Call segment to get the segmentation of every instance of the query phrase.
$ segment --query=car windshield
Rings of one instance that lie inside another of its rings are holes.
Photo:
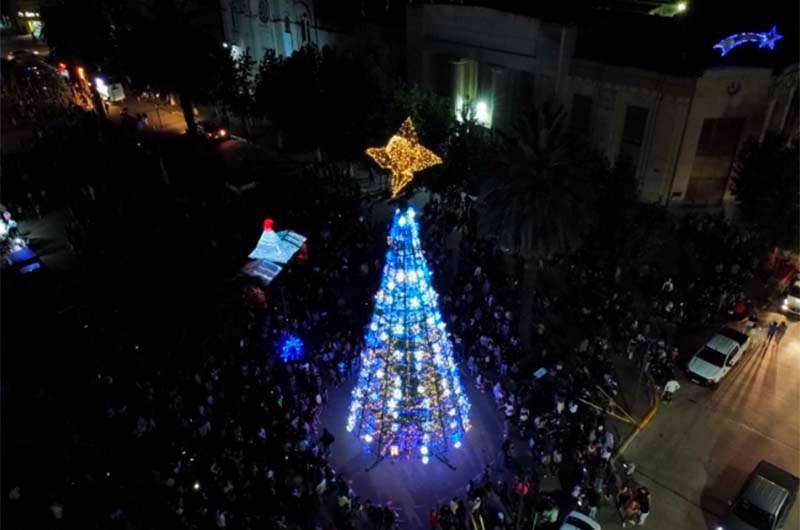
[[[721,367],[725,364],[726,357],[723,353],[719,352],[708,347],[704,347],[697,355],[697,357],[709,363],[719,367]]]
[[[733,511],[738,517],[756,529],[761,530],[770,530],[774,519],[773,515],[765,511],[746,500],[742,500],[736,504]]]
[[[596,530],[585,521],[584,521],[571,516],[568,516],[564,522],[567,524],[571,525],[580,530]]]
[[[789,295],[796,298],[800,298],[800,286],[799,286],[795,284],[790,287],[789,291]]]

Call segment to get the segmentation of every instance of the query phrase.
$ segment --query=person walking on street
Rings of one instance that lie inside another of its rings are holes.
[[[777,333],[778,329],[778,323],[774,320],[769,326],[767,332],[767,339],[766,346],[768,347],[775,337]]]
[[[776,331],[775,338],[776,347],[780,345],[781,342],[787,331],[788,327],[785,320],[781,322]]]

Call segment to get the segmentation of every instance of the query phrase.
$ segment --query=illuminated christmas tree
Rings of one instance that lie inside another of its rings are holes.
[[[460,381],[450,339],[438,308],[438,297],[432,285],[430,272],[423,254],[414,210],[409,208],[404,211],[396,211],[389,236],[389,245],[380,288],[376,295],[373,315],[366,334],[357,384],[353,391],[347,430],[355,433],[378,457],[417,457],[427,464],[430,456],[442,455],[449,447],[460,448],[465,431],[470,429],[468,414],[470,406]]]

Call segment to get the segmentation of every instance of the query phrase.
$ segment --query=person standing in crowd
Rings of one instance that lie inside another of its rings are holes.
[[[438,506],[434,506],[429,513],[429,522],[431,530],[441,530],[439,518],[439,511]]]
[[[513,461],[512,453],[513,445],[510,439],[506,438],[503,442],[501,446],[504,458],[504,465],[508,468],[510,467]]]
[[[586,491],[586,498],[589,509],[589,513],[588,514],[592,519],[596,519],[598,511],[600,496],[598,492],[595,488],[591,487]]]
[[[622,520],[622,527],[626,527],[628,525],[635,525],[638,523],[640,515],[640,506],[636,496],[631,496],[623,508]]]
[[[619,491],[617,495],[617,503],[616,505],[618,510],[621,511],[624,509],[628,502],[632,497],[632,492],[629,484],[625,483]]]
[[[675,393],[680,389],[680,385],[677,380],[673,378],[668,381],[664,386],[662,397],[663,401],[669,403],[672,399]]]
[[[649,491],[646,487],[640,487],[637,493],[637,500],[639,504],[639,516],[638,525],[644,525],[644,524],[650,513],[651,507],[651,501],[652,497]]]
[[[335,437],[325,428],[323,428],[323,432],[320,437],[320,441],[323,445],[324,449],[324,453],[328,458],[330,455],[330,446],[335,442]]]

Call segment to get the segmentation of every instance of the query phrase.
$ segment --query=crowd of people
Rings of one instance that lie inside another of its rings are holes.
[[[524,447],[517,448],[508,438],[503,446],[506,462],[519,469],[523,482],[557,475],[573,506],[595,516],[599,501],[635,487],[609,463],[618,441],[606,421],[606,407],[624,402],[614,364],[620,360],[632,362],[662,391],[674,392],[679,351],[675,344],[676,329],[748,317],[752,307],[744,294],[747,282],[759,273],[759,257],[764,250],[750,234],[716,217],[691,217],[679,220],[676,226],[692,260],[692,248],[707,249],[696,254],[700,261],[680,264],[675,269],[689,272],[675,277],[653,265],[635,270],[600,256],[578,253],[539,260],[537,290],[520,302],[532,304],[531,349],[523,351],[516,333],[522,308],[517,302],[524,272],[518,256],[505,256],[498,246],[468,230],[461,238],[456,280],[443,300],[468,370],[479,387],[492,393],[500,413],[506,417],[505,436],[518,435]],[[447,270],[452,253],[445,246],[455,227],[469,225],[470,206],[464,204],[464,197],[455,194],[429,203],[426,213],[428,239],[424,245],[439,270]],[[650,512],[650,495],[640,491],[617,505],[623,521],[644,523]],[[554,517],[551,505],[528,501],[526,517],[545,522]]]
[[[0,78],[0,101],[3,111],[0,121],[3,131],[2,171],[4,178],[4,203],[17,218],[39,218],[52,207],[62,204],[69,193],[69,179],[65,179],[62,169],[66,159],[83,154],[75,147],[79,142],[96,139],[98,127],[95,115],[77,104],[72,87],[49,65],[42,63],[23,64],[4,60],[3,74]]]
[[[301,181],[303,201],[292,204],[291,227],[309,236],[308,258],[289,265],[272,285],[241,284],[244,332],[237,334],[208,331],[192,356],[176,355],[149,373],[101,373],[94,384],[109,442],[127,457],[114,469],[87,462],[79,479],[72,475],[53,487],[48,509],[55,525],[74,526],[86,520],[78,497],[91,498],[95,527],[122,528],[148,517],[185,528],[325,528],[392,529],[402,522],[395,505],[362,498],[328,458],[333,438],[318,423],[330,389],[342,383],[357,363],[385,255],[386,223],[374,223],[356,185],[343,171],[309,171]],[[508,254],[475,230],[476,210],[464,195],[445,195],[428,203],[421,220],[426,254],[463,370],[494,403],[506,423],[498,450],[504,472],[489,469],[452,496],[452,501],[430,509],[431,529],[513,528],[521,519],[537,528],[556,528],[566,511],[578,508],[593,518],[604,503],[617,507],[622,521],[644,524],[652,508],[652,496],[611,463],[620,441],[605,412],[612,403],[625,403],[615,364],[633,361],[660,385],[667,383],[678,357],[673,331],[707,313],[709,322],[731,314],[747,313],[744,283],[757,274],[758,244],[753,238],[711,217],[688,217],[676,225],[687,245],[725,247],[725,253],[699,253],[701,260],[680,275],[652,266],[633,269],[612,260],[581,253],[548,257],[538,262],[536,292],[520,297],[525,270],[521,257]],[[286,363],[276,354],[275,345],[284,332],[299,336],[305,344],[305,358]],[[530,347],[523,347],[519,334],[522,314],[529,314]],[[5,493],[15,503],[26,490],[12,484]],[[146,356],[133,339],[126,354]],[[558,478],[559,490],[544,489]]]

